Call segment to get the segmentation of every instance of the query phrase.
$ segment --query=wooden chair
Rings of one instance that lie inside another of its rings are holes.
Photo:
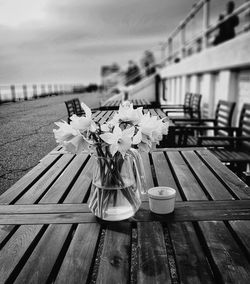
[[[234,135],[226,136],[222,139],[226,142],[230,143],[231,147],[230,149],[220,148],[217,147],[210,150],[223,162],[229,164],[231,169],[237,173],[241,175],[246,169],[248,164],[250,164],[250,104],[244,104],[242,108],[239,120],[239,126],[232,128],[232,133],[234,130]],[[247,177],[249,183],[249,172],[246,177]]]
[[[186,93],[185,96],[184,100],[184,104],[177,104],[161,105],[161,109],[169,116],[172,114],[177,114],[184,115],[182,114],[190,115],[191,107],[192,98],[193,94],[191,93]]]
[[[165,112],[165,109],[168,113],[173,112],[180,112],[189,113],[191,105],[191,101],[193,94],[188,92],[185,95],[184,100],[184,104],[177,104],[161,105],[161,107]]]
[[[235,102],[231,102],[220,100],[217,105],[215,114],[215,118],[198,119],[197,121],[200,125],[191,125],[181,126],[181,129],[179,129],[182,133],[182,142],[178,143],[185,147],[195,146],[199,146],[214,147],[218,146],[223,147],[229,147],[231,146],[229,141],[222,140],[218,139],[214,139],[214,137],[220,137],[218,138],[224,137],[228,135],[232,135],[232,131],[235,129],[231,127],[233,113],[235,106]],[[207,135],[207,131],[213,131],[213,137]],[[209,126],[208,123],[213,124]]]
[[[176,111],[170,110],[166,110],[165,112],[174,123],[181,124],[186,123],[187,121],[191,123],[192,121],[196,123],[201,119],[201,109],[200,104],[201,106],[201,101],[202,95],[200,94],[193,94],[191,98],[189,107],[184,108],[182,111],[180,109],[179,111],[175,110]],[[171,113],[179,113],[182,115],[175,116],[171,116]]]
[[[74,98],[74,99],[66,101],[65,100],[66,109],[67,107],[68,117],[68,123],[70,123],[70,117],[74,114],[78,115],[76,116],[80,116],[84,115],[85,112],[84,111],[81,107],[80,100],[78,98]],[[98,108],[93,108],[91,109],[92,113],[99,110]]]

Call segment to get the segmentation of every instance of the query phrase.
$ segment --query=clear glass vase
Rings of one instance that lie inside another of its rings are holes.
[[[117,221],[126,219],[134,215],[141,205],[141,196],[142,186],[141,177],[139,171],[138,164],[133,154],[126,154],[124,158],[119,154],[112,157],[95,157],[96,161],[94,170],[90,196],[88,204],[91,211],[98,217],[104,220],[111,221]]]

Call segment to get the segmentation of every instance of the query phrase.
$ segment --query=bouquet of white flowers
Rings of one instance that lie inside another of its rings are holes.
[[[109,206],[111,199],[115,208],[118,199],[117,187],[122,188],[122,195],[133,207],[137,207],[138,203],[132,189],[131,185],[126,186],[126,176],[124,168],[127,154],[133,156],[133,160],[137,162],[136,171],[141,172],[140,156],[135,153],[135,148],[141,151],[149,151],[153,143],[158,143],[168,131],[168,122],[164,122],[163,119],[159,119],[155,116],[151,116],[149,112],[144,114],[142,108],[134,109],[132,104],[127,101],[120,105],[119,109],[110,121],[101,125],[95,122],[92,118],[92,113],[89,107],[83,103],[80,104],[85,112],[85,116],[80,117],[73,115],[70,119],[70,124],[64,121],[55,123],[59,128],[53,130],[57,142],[67,151],[74,154],[78,154],[84,152],[94,153],[97,158],[98,164],[98,177],[95,177],[95,181],[92,186],[91,197],[89,204],[91,210],[98,216],[103,218]],[[108,188],[113,190],[102,192],[100,188]],[[126,170],[127,174],[130,171]]]

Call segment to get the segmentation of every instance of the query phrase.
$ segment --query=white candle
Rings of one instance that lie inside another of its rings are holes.
[[[160,214],[167,214],[173,212],[175,203],[176,191],[175,189],[169,187],[165,187],[161,186],[162,187],[157,187],[151,188],[148,190],[149,204],[150,210],[155,213]]]

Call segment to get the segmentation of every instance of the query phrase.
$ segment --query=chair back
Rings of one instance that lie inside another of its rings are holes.
[[[240,131],[239,136],[250,136],[250,105],[249,103],[245,103],[242,108],[240,115],[239,122],[239,127]],[[240,143],[240,147],[246,149],[244,150],[248,150],[250,154],[250,141],[244,141],[244,140]]]
[[[75,108],[74,101],[72,100],[67,100],[69,101],[65,101],[65,104],[67,109],[68,115],[69,117],[73,115],[74,113],[75,115]]]
[[[193,94],[191,98],[191,110],[190,114],[191,118],[200,119],[201,117],[201,110],[200,108],[202,95],[200,94]]]
[[[77,114],[81,114],[83,111],[81,107],[80,100],[78,98],[74,98],[76,99],[73,99],[75,109],[75,113]]]
[[[185,94],[184,101],[184,113],[188,113],[189,114],[191,106],[191,101],[193,94],[188,92]]]
[[[231,126],[233,113],[236,103],[222,100],[219,100],[219,101],[216,108],[215,117],[215,126],[224,127],[229,127]],[[221,130],[215,130],[215,135],[220,135],[224,136],[228,134],[228,132]]]

